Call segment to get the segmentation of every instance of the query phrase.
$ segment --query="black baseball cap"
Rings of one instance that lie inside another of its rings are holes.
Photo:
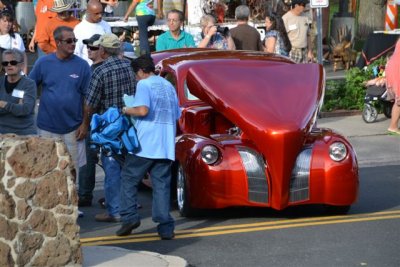
[[[88,45],[93,45],[94,42],[99,40],[101,36],[100,34],[96,34],[92,35],[89,39],[84,39],[83,42],[82,40],[83,44]]]
[[[291,3],[293,7],[295,4],[305,4],[305,5],[309,3],[309,1],[307,0],[292,0]]]

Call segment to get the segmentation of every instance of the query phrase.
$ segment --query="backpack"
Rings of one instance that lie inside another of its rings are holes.
[[[100,147],[102,151],[109,155],[116,154],[120,155],[126,152],[132,154],[140,146],[137,138],[136,131],[134,127],[126,116],[122,115],[116,107],[110,107],[102,114],[94,114],[90,124],[91,131],[90,129],[92,147]]]

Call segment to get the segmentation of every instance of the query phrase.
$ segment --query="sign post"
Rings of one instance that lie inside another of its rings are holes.
[[[316,8],[317,24],[317,59],[319,64],[323,64],[322,53],[323,55],[322,48],[322,12],[321,8],[325,8],[329,6],[329,0],[311,0],[310,3],[310,7],[312,8]]]

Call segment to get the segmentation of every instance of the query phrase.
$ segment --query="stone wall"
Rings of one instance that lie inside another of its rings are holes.
[[[82,266],[82,257],[79,239],[79,227],[77,223],[77,195],[75,185],[75,172],[71,158],[65,146],[61,141],[36,137],[19,137],[12,135],[0,135],[0,266]]]

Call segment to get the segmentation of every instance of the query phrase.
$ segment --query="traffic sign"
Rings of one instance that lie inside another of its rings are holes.
[[[313,8],[325,8],[329,6],[329,0],[311,0],[310,3],[310,7]]]

